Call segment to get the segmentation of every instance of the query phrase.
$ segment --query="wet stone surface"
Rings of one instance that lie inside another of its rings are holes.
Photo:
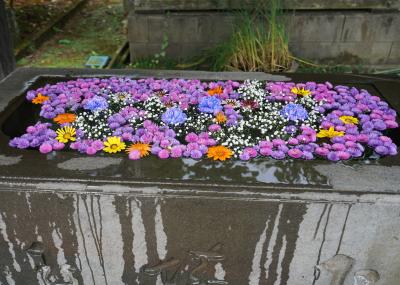
[[[102,158],[86,157],[82,157],[80,158],[73,158],[64,162],[60,163],[57,165],[60,169],[71,170],[92,170],[105,168],[109,166],[118,165],[122,162],[122,158]]]
[[[21,156],[16,157],[12,156],[10,156],[0,155],[0,166],[5,166],[17,164],[21,160]]]
[[[284,202],[186,198],[135,197],[123,195],[101,195],[46,193],[28,193],[9,192],[0,194],[3,202],[0,206],[0,264],[8,266],[8,271],[0,277],[3,284],[44,284],[37,280],[71,280],[76,283],[58,283],[63,284],[161,284],[195,284],[196,279],[213,284],[329,284],[333,274],[323,265],[319,274],[314,271],[314,265],[325,262],[337,254],[345,254],[355,260],[345,277],[346,284],[352,284],[352,276],[356,271],[368,267],[380,272],[382,284],[395,285],[400,276],[396,268],[399,232],[398,207],[393,205],[382,205],[326,203],[288,203]]]

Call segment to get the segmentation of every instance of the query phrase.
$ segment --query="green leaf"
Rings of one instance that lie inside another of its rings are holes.
[[[62,39],[57,42],[60,44],[65,45],[69,45],[73,42],[70,40],[66,39]]]

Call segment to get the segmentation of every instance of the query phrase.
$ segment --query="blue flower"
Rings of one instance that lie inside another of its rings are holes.
[[[200,102],[198,107],[201,112],[206,113],[214,113],[222,110],[222,107],[221,102],[218,98],[214,97],[203,97]]]
[[[94,97],[88,100],[84,106],[84,108],[89,110],[93,112],[95,112],[107,109],[108,108],[108,104],[106,99],[102,97],[98,96],[94,96]]]
[[[187,116],[180,108],[174,107],[173,108],[169,108],[167,111],[162,114],[162,121],[167,124],[170,125],[174,125],[181,124],[185,122],[187,118]]]
[[[301,105],[299,104],[290,103],[285,106],[284,106],[280,112],[281,116],[290,120],[293,121],[301,120],[302,121],[306,120],[308,117],[308,113],[306,109]]]

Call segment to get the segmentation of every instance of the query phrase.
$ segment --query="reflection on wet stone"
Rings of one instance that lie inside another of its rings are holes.
[[[0,155],[0,166],[7,166],[16,164],[20,162],[22,157],[20,156],[14,157],[16,156],[10,156]]]
[[[379,281],[380,277],[379,273],[377,271],[369,269],[365,270],[360,270],[355,272],[354,277],[355,284],[353,285],[374,285]]]
[[[330,285],[343,285],[346,277],[353,265],[354,259],[348,256],[342,254],[338,254],[326,261],[321,263],[316,266],[317,273],[313,283],[314,285],[316,280],[318,280],[322,270],[329,272],[332,276],[331,277],[331,281]]]
[[[218,243],[207,251],[189,251],[185,256],[183,260],[172,258],[162,262],[154,266],[144,266],[143,269],[144,274],[154,277],[161,275],[161,279],[164,284],[176,284],[178,285],[191,284],[195,285],[200,284],[227,284],[229,283],[223,280],[215,279],[214,266],[216,263],[224,260],[225,256],[220,253],[222,249],[222,244]]]
[[[33,261],[34,267],[36,269],[40,268],[42,266],[46,265],[46,263],[44,253],[45,249],[43,243],[41,242],[35,241],[37,242],[33,242],[32,244],[26,251],[31,257]]]
[[[13,284],[11,285],[15,284],[12,278],[12,272],[9,267],[8,265],[0,265],[0,284]]]
[[[53,273],[53,272],[50,266],[42,266],[38,271],[38,275],[37,273],[39,284],[48,285],[79,285],[78,280],[72,274],[76,271],[73,269],[71,269],[70,265],[65,264],[61,266],[60,272],[59,274]]]
[[[303,162],[287,160],[278,161],[274,160],[255,159],[250,162],[238,161],[231,161],[219,162],[208,160],[178,159],[165,161],[150,157],[143,161],[136,161],[133,163],[130,161],[123,161],[119,167],[134,179],[157,180],[163,179],[167,180],[184,181],[202,181],[223,183],[258,184],[268,183],[285,184],[316,185],[328,185],[328,181],[327,177],[316,170],[314,162],[310,161]]]
[[[73,158],[71,159],[58,164],[58,167],[62,169],[69,170],[78,170],[82,171],[89,170],[93,170],[106,168],[110,166],[114,166],[120,164],[122,160],[122,158],[96,157],[81,157],[77,158]]]
[[[37,278],[40,284],[47,285],[79,285],[78,281],[73,275],[77,270],[68,264],[63,264],[60,268],[59,273],[46,264],[46,259],[44,254],[45,250],[44,244],[41,242],[33,242],[32,244],[26,251],[31,257],[33,261],[34,268],[37,272]]]

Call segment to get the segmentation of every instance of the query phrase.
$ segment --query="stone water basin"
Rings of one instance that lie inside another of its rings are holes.
[[[399,279],[400,220],[398,214],[400,182],[399,156],[370,160],[335,163],[320,160],[302,161],[257,159],[250,162],[232,161],[221,163],[188,159],[162,160],[151,158],[139,161],[130,161],[124,156],[103,156],[89,157],[66,151],[43,155],[33,150],[18,150],[8,147],[9,138],[21,134],[34,117],[35,110],[23,99],[24,92],[45,82],[63,80],[70,77],[123,75],[140,78],[149,76],[174,78],[225,79],[241,80],[251,78],[264,80],[325,81],[359,86],[385,98],[396,110],[400,109],[400,101],[396,100],[400,83],[396,79],[372,77],[288,74],[274,75],[259,73],[220,73],[153,71],[42,69],[19,69],[0,84],[0,267],[0,284],[321,284],[356,284],[353,277],[364,274],[360,270],[380,273],[380,284],[396,285]],[[398,144],[399,135],[394,132],[389,135]],[[345,265],[342,269],[331,264]]]

